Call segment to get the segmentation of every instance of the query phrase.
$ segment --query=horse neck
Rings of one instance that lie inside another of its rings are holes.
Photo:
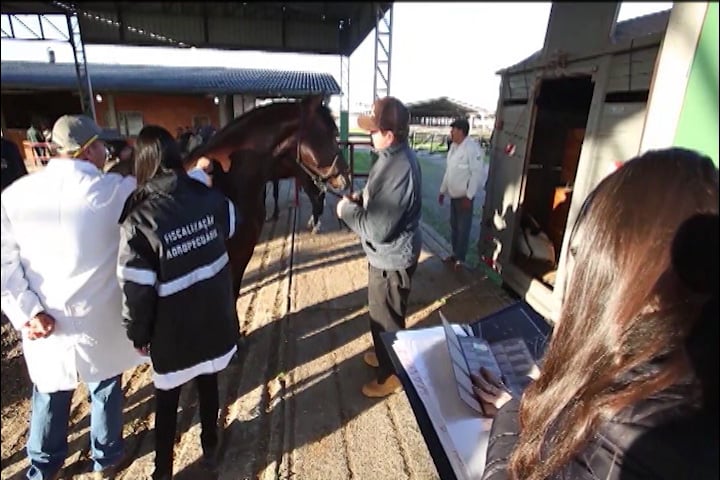
[[[292,178],[300,176],[302,171],[298,165],[296,155],[294,152],[289,151],[276,157],[273,171],[273,179],[281,179]]]
[[[304,120],[301,115],[300,109],[291,104],[274,104],[279,106],[262,107],[252,110],[233,120],[212,137],[210,141],[186,157],[186,165],[190,164],[199,157],[209,153],[231,160],[231,156],[235,151],[244,156],[243,151],[248,155],[244,161],[268,162],[264,177],[278,178],[275,172],[277,165],[282,171],[292,170],[297,159],[297,140],[303,133],[299,131]],[[291,175],[284,173],[281,178],[286,178]]]
[[[278,120],[273,116],[272,105],[266,109],[255,109],[240,117],[237,127],[244,139],[251,140],[260,138],[263,145],[271,151],[268,152],[274,155],[275,151],[283,142],[292,143],[296,139],[302,120],[299,116],[291,117],[280,121],[280,128],[273,132],[269,138],[265,138],[265,130],[267,125],[271,125]],[[283,104],[282,106],[274,107],[278,110],[288,108],[290,104]]]

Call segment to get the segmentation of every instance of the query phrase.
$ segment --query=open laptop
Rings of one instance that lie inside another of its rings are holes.
[[[480,414],[485,414],[480,403],[475,396],[472,387],[471,373],[478,374],[481,367],[485,367],[498,378],[502,379],[513,395],[519,397],[532,380],[528,375],[539,362],[549,331],[549,327],[530,317],[521,307],[514,306],[498,313],[511,314],[515,320],[505,324],[499,323],[502,335],[495,334],[493,339],[483,338],[482,331],[483,320],[471,325],[458,324],[455,329],[440,311],[440,315],[444,329],[450,357],[460,396],[463,401]],[[528,347],[528,344],[533,347],[534,355]]]

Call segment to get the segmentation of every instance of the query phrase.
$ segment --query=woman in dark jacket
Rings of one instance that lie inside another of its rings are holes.
[[[581,210],[569,240],[568,281],[561,314],[544,358],[539,377],[527,389],[519,402],[502,391],[501,384],[484,371],[477,381],[476,395],[490,407],[500,408],[492,425],[483,479],[491,480],[598,479],[696,479],[717,478],[718,446],[717,429],[697,418],[712,418],[703,407],[703,394],[709,393],[692,363],[693,351],[701,348],[688,341],[694,328],[708,312],[711,290],[700,291],[671,263],[671,246],[677,229],[698,214],[718,215],[718,172],[709,158],[687,150],[675,148],[649,152],[632,160],[603,180],[588,198]],[[713,246],[691,247],[699,260],[690,269],[703,270],[714,261],[717,273],[717,239]],[[717,337],[703,339],[711,344],[717,354]]]
[[[239,327],[225,242],[239,227],[239,217],[235,206],[221,194],[187,175],[182,167],[180,151],[170,133],[160,127],[146,126],[139,134],[135,148],[135,171],[139,187],[128,200],[121,218],[121,239],[118,263],[118,275],[123,291],[123,315],[128,337],[137,349],[151,357],[156,391],[156,451],[154,479],[172,478],[173,449],[178,401],[182,386],[194,378],[198,389],[204,465],[214,469],[216,464],[218,401],[217,372],[226,367],[237,348]]]
[[[17,147],[13,142],[2,137],[1,141],[2,149],[2,166],[1,175],[2,191],[14,181],[28,173],[23,159]]]

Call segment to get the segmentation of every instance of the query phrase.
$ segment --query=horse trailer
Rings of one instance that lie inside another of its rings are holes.
[[[502,282],[521,296],[540,313],[554,322],[558,317],[563,294],[568,233],[587,195],[602,179],[627,160],[647,150],[675,145],[698,149],[718,162],[718,3],[675,3],[672,9],[617,23],[618,3],[553,3],[543,49],[521,62],[500,71],[501,80],[481,231],[478,247],[481,258],[502,277]]]

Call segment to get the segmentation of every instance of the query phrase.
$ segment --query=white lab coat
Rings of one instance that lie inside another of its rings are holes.
[[[28,340],[23,333],[23,349],[30,377],[39,390],[44,393],[74,389],[79,381],[97,382],[114,376],[145,361],[134,349],[122,325],[120,288],[115,274],[120,232],[118,220],[125,201],[136,186],[135,178],[112,174],[104,174],[88,161],[54,158],[42,171],[28,175],[16,181],[2,193],[1,215],[2,227],[1,255],[2,267],[1,285],[2,309],[18,331],[32,317],[43,310],[56,319],[55,331],[45,339]]]
[[[447,194],[453,199],[466,198],[472,199],[479,193],[484,198],[484,188],[487,177],[487,171],[484,167],[484,157],[481,147],[474,139],[467,137],[459,144],[453,143],[448,152],[446,162],[446,168],[440,188],[440,194]]]

